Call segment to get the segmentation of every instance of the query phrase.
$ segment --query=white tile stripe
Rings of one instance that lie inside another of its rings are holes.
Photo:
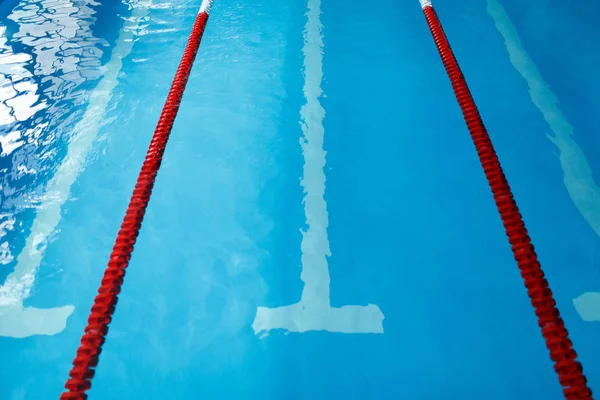
[[[421,7],[424,9],[427,7],[432,7],[432,5],[431,0],[419,0],[420,2]]]
[[[300,301],[294,304],[272,308],[266,307],[258,307],[252,327],[255,333],[265,338],[271,330],[282,330],[289,332],[325,331],[348,334],[384,334],[383,324],[384,316],[378,305],[370,304],[365,306],[355,305],[331,306],[329,265],[327,260],[331,255],[327,231],[329,223],[326,198],[325,199],[326,179],[324,169],[326,162],[326,152],[324,148],[324,126],[325,110],[320,102],[322,96],[324,41],[321,17],[321,0],[308,0],[302,52],[304,56],[304,85],[303,90],[306,103],[302,106],[300,113],[303,136],[300,141],[304,159],[303,176],[301,183],[304,194],[304,204],[307,229],[302,231],[301,252],[302,271],[299,277],[304,284]]]
[[[200,7],[199,11],[199,15],[201,13],[205,13],[208,15],[210,12],[211,7],[213,2],[213,0],[203,0]]]
[[[527,83],[532,103],[538,108],[553,134],[547,134],[548,139],[555,144],[559,152],[559,159],[563,172],[563,182],[576,208],[596,234],[600,237],[600,187],[594,179],[594,174],[585,154],[573,137],[574,128],[565,115],[559,108],[559,101],[542,75],[537,65],[525,49],[515,26],[498,0],[487,0],[487,11],[494,21],[497,29],[504,41],[511,63]],[[600,321],[600,292],[586,292],[573,300],[577,312],[584,321]]]
[[[62,215],[61,211],[64,204],[69,198],[71,188],[83,167],[87,156],[100,130],[105,113],[118,82],[124,58],[128,57],[132,49],[138,24],[148,13],[152,2],[144,1],[133,2],[132,19],[126,19],[110,59],[104,67],[104,74],[91,94],[87,108],[82,118],[73,129],[73,138],[68,145],[66,156],[47,185],[44,202],[38,207],[32,227],[22,252],[18,256],[15,268],[0,287],[0,337],[22,338],[34,335],[55,335],[65,328],[67,319],[74,310],[74,305],[68,305],[43,309],[30,306],[24,306],[23,301],[30,296],[48,239],[60,223]]]

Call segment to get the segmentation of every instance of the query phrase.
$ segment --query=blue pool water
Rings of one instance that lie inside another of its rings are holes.
[[[206,32],[171,137],[90,394],[91,399],[252,399],[562,399],[561,390],[466,127],[417,1],[338,2],[327,0],[261,1],[215,0]],[[129,0],[3,0],[0,11],[0,399],[57,399],[63,386],[140,167],[201,1]],[[550,0],[469,0],[434,3],[494,142],[592,389],[600,392],[600,222],[600,112],[597,39],[600,3],[590,0],[573,3]]]

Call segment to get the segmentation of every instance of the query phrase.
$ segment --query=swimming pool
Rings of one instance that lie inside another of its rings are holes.
[[[336,398],[359,399],[562,399],[562,393],[465,123],[417,1],[334,2],[325,0],[239,2],[215,0],[127,273],[89,397],[100,399],[124,398],[307,399]],[[0,162],[2,197],[0,224],[0,397],[11,399],[59,398],[145,154],[201,2],[6,0],[0,4]],[[493,141],[592,390],[599,387],[600,279],[600,190],[593,179],[600,169],[598,80],[592,79],[600,64],[595,41],[600,5],[590,0],[569,5],[553,1],[478,0],[453,4],[438,1],[436,8]],[[293,324],[264,310],[295,304],[302,299],[329,301],[332,307],[357,306],[350,322],[316,314],[299,315]]]

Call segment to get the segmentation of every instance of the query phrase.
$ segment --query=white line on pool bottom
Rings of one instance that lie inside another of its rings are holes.
[[[498,30],[504,39],[511,63],[527,82],[531,98],[535,106],[539,109],[555,136],[547,135],[549,139],[556,145],[560,153],[560,161],[564,174],[564,182],[568,192],[577,209],[596,233],[600,237],[600,189],[594,181],[592,171],[583,152],[572,137],[573,127],[559,109],[557,105],[557,98],[544,80],[539,70],[534,62],[523,47],[517,31],[501,4],[496,0],[487,0],[487,11],[493,19]],[[600,292],[586,292],[574,300],[574,305],[581,318],[586,321],[600,321]]]
[[[73,138],[68,145],[67,153],[64,160],[48,183],[43,203],[37,210],[30,234],[22,251],[18,257],[16,267],[0,288],[0,336],[20,338],[36,335],[54,335],[64,330],[68,318],[74,310],[73,305],[43,309],[23,306],[23,301],[29,297],[48,239],[60,222],[62,207],[69,197],[71,188],[82,168],[87,155],[100,130],[107,106],[112,97],[112,92],[118,82],[118,76],[122,67],[122,59],[129,55],[133,46],[134,34],[140,19],[148,15],[149,3],[141,1],[133,4],[132,17],[125,20],[110,59],[105,67],[105,73],[90,96],[89,103],[84,115],[74,128]]]
[[[327,233],[328,221],[327,205],[324,196],[326,180],[324,170],[326,153],[323,147],[324,135],[323,119],[326,113],[319,100],[322,93],[321,84],[323,76],[323,44],[322,25],[320,20],[321,8],[320,0],[308,0],[307,21],[304,32],[304,94],[307,102],[301,109],[302,128],[304,136],[300,141],[305,161],[302,184],[305,193],[304,202],[307,230],[302,232],[301,255],[302,270],[301,280],[305,283],[299,303],[275,308],[258,307],[252,327],[255,333],[266,336],[270,330],[280,329],[290,332],[302,332],[318,330],[341,333],[383,333],[383,314],[377,305],[370,304],[366,306],[350,305],[337,308],[330,305],[330,280],[327,257],[331,255]]]

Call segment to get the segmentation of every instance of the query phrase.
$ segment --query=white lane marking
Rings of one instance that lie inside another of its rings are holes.
[[[560,153],[560,161],[564,175],[564,182],[568,192],[577,209],[595,232],[600,237],[600,189],[594,181],[592,171],[582,150],[572,138],[573,127],[559,109],[557,104],[558,100],[548,85],[544,80],[537,66],[523,47],[517,31],[502,5],[496,0],[487,0],[487,11],[493,19],[497,29],[504,39],[511,63],[527,82],[532,102],[539,109],[554,135],[546,135],[557,147]],[[582,319],[587,321],[600,320],[600,293],[591,292],[586,293],[574,300],[574,304]]]
[[[209,14],[212,6],[213,0],[203,0],[200,7],[199,12],[200,13],[198,14],[203,13]]]
[[[126,18],[109,61],[105,67],[105,73],[91,94],[88,106],[82,118],[75,126],[73,138],[68,145],[66,156],[47,186],[43,202],[37,211],[29,236],[21,253],[18,257],[16,267],[0,288],[0,336],[20,338],[36,335],[54,335],[64,330],[68,318],[74,310],[73,305],[43,309],[23,306],[23,301],[28,298],[35,280],[35,276],[42,260],[48,237],[54,232],[61,219],[61,210],[64,203],[68,200],[71,188],[82,168],[87,155],[100,130],[107,106],[111,99],[113,89],[117,86],[119,73],[122,67],[122,59],[129,55],[133,46],[134,34],[140,20],[148,14],[150,3],[141,1],[133,4],[131,18]]]
[[[600,292],[586,292],[581,295],[573,300],[575,308],[580,316],[584,321],[591,322],[600,322],[600,312],[597,311],[600,310]]]
[[[324,133],[323,120],[326,113],[319,100],[322,93],[321,84],[323,76],[323,44],[322,25],[320,19],[321,10],[320,0],[308,0],[307,21],[304,32],[304,94],[307,102],[301,109],[302,128],[304,136],[300,141],[305,161],[303,179],[301,183],[305,193],[304,202],[306,221],[308,228],[303,234],[301,246],[302,253],[301,258],[302,268],[301,279],[304,283],[301,299],[295,304],[274,308],[258,307],[252,327],[256,334],[267,335],[269,330],[282,329],[288,332],[302,332],[318,330],[342,333],[383,333],[383,314],[377,305],[370,304],[366,306],[348,305],[337,308],[330,306],[330,280],[327,257],[331,255],[327,233],[328,221],[327,205],[324,196],[326,180],[324,170],[326,153],[323,148]]]

